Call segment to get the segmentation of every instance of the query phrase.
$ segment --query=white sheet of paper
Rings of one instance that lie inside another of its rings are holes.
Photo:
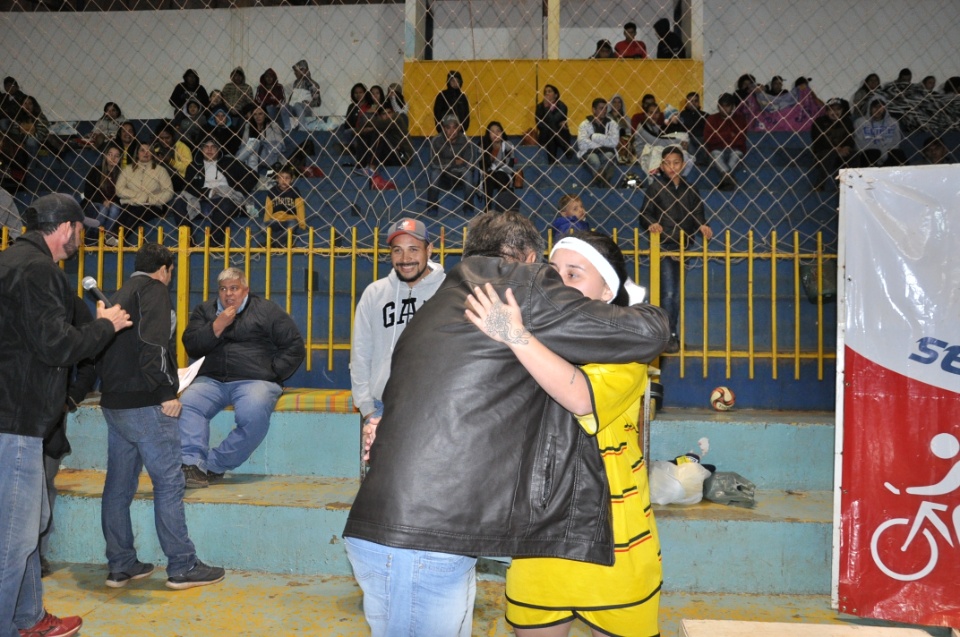
[[[178,394],[181,393],[190,385],[197,375],[206,357],[201,357],[188,367],[178,369],[179,385]]]

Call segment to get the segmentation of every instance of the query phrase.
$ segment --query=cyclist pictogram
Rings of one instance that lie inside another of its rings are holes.
[[[878,568],[891,578],[901,581],[915,581],[928,575],[936,566],[939,556],[938,538],[931,532],[931,527],[939,533],[950,547],[955,547],[954,536],[960,542],[960,505],[952,513],[953,532],[938,514],[950,508],[945,504],[923,500],[919,505],[917,512],[913,519],[899,518],[888,520],[877,527],[871,539],[871,555]],[[960,461],[957,461],[940,481],[932,485],[909,487],[905,489],[906,495],[937,496],[949,494],[960,488]],[[933,437],[929,446],[934,455],[942,459],[952,459],[960,456],[960,441],[952,434],[942,433]],[[898,549],[890,536],[904,530],[898,527],[910,527],[905,539]],[[897,553],[910,558],[905,563],[911,566],[893,568],[890,563],[900,563]],[[901,490],[885,481],[884,486],[894,495],[901,495]],[[924,549],[921,543],[913,544],[919,533],[927,540],[928,549]],[[885,533],[889,534],[886,539],[882,539]],[[925,558],[927,550],[930,557]]]

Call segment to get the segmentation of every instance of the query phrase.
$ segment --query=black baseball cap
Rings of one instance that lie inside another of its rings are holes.
[[[41,224],[48,223],[60,224],[66,222],[80,222],[90,228],[97,228],[101,224],[95,219],[86,217],[78,203],[71,195],[59,193],[52,193],[38,198],[23,212],[23,220],[28,230],[35,229]]]

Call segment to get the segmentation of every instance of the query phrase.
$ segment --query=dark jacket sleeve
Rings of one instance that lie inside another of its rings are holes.
[[[76,364],[75,372],[68,386],[68,404],[72,411],[92,390],[97,378],[94,356],[92,356],[82,360]],[[75,327],[81,327],[93,322],[94,318],[87,305],[80,297],[75,297],[72,322]]]
[[[176,368],[171,367],[172,356],[170,351],[171,343],[172,317],[168,289],[161,283],[143,286],[137,294],[137,308],[139,324],[139,350],[138,355],[143,378],[152,392],[162,388],[169,389],[164,394],[165,401],[176,398],[179,381]]]
[[[659,193],[663,186],[659,180],[655,179],[647,186],[644,192],[644,200],[643,205],[640,211],[640,221],[643,226],[647,228],[651,225],[659,222],[663,212],[660,208],[657,198]]]
[[[182,341],[189,356],[194,359],[207,355],[219,344],[220,339],[214,335],[212,324],[216,317],[208,308],[211,302],[201,303],[192,313],[189,322],[182,335]]]
[[[292,318],[278,306],[273,305],[276,309],[274,313],[276,317],[271,322],[270,331],[272,339],[278,350],[272,364],[273,370],[280,381],[284,381],[292,375],[305,359],[306,352],[303,338]]]
[[[650,362],[664,350],[670,337],[667,315],[660,307],[647,304],[628,307],[621,307],[585,298],[579,291],[564,285],[559,275],[551,267],[543,267],[533,280],[524,312],[524,324],[545,346],[573,364],[606,363]]]
[[[33,273],[23,284],[23,302],[24,324],[33,323],[38,328],[28,332],[29,346],[40,361],[51,367],[70,367],[82,360],[93,356],[103,349],[114,336],[113,325],[107,319],[98,319],[78,328],[71,325],[72,313],[68,315],[63,299],[59,296],[60,284],[49,279],[54,276],[63,276],[59,271],[46,268],[35,268]]]
[[[257,174],[249,169],[246,164],[231,157],[227,162],[225,172],[232,187],[244,195],[249,195],[253,193],[258,184],[258,179]]]

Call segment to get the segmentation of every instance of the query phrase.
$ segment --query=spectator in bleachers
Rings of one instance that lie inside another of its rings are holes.
[[[387,102],[393,110],[396,116],[400,116],[409,117],[409,106],[406,102],[402,90],[402,86],[398,83],[392,83],[388,86],[387,97]],[[408,121],[404,128],[408,127]]]
[[[136,161],[135,153],[137,145],[137,140],[136,131],[132,122],[126,121],[121,124],[113,141],[121,151],[120,168],[125,168]]]
[[[811,78],[801,76],[795,80],[792,93],[799,104],[807,101],[812,102],[814,108],[818,107],[822,110],[824,103],[816,94],[810,85]]]
[[[125,229],[128,239],[132,239],[135,235],[137,227],[142,226],[166,214],[166,206],[174,197],[173,185],[167,170],[158,163],[149,144],[138,144],[135,155],[136,161],[120,171],[116,184],[116,195],[119,200],[121,211],[116,224]]]
[[[407,165],[414,153],[408,132],[408,117],[406,113],[398,113],[394,108],[393,103],[398,100],[388,100],[386,104],[378,110],[372,122],[376,132],[376,142],[374,146],[373,160],[376,165],[383,166],[394,166]]]
[[[3,79],[3,93],[0,97],[0,132],[6,131],[16,118],[22,106],[23,101],[26,96],[20,89],[18,82],[15,78],[8,76]]]
[[[225,106],[221,106],[214,110],[206,121],[205,137],[212,137],[216,138],[221,149],[228,154],[235,156],[240,149],[241,139],[239,134],[234,127],[234,123]]]
[[[551,224],[554,231],[555,235],[565,235],[572,234],[577,231],[586,231],[590,230],[589,224],[586,219],[587,214],[581,196],[574,194],[564,194],[559,200],[557,205],[558,209],[558,214]]]
[[[281,111],[281,120],[284,130],[288,132],[294,128],[290,118],[294,117],[297,121],[297,127],[307,129],[303,124],[317,116],[315,110],[321,106],[322,100],[319,84],[312,78],[307,60],[300,60],[291,67],[295,76],[295,80],[291,87],[287,100]]]
[[[377,85],[372,85],[369,90],[369,95],[372,106],[375,109],[382,107],[385,102],[385,95],[381,86]]]
[[[253,103],[254,95],[253,88],[246,81],[245,72],[241,66],[236,66],[231,73],[230,79],[224,86],[222,90],[223,99],[229,110],[232,116],[240,116],[246,106]]]
[[[120,107],[115,102],[107,102],[103,109],[103,114],[96,122],[89,138],[93,145],[97,148],[101,148],[106,142],[114,140],[120,127],[120,125],[126,121],[122,114]]]
[[[815,183],[815,190],[822,190],[828,181],[835,179],[840,169],[848,167],[856,152],[853,127],[849,104],[845,99],[833,98],[827,102],[824,114],[814,120],[811,130],[811,149],[817,162],[813,170],[821,176]]]
[[[637,27],[635,23],[631,22],[627,22],[623,28],[624,39],[615,45],[614,50],[619,58],[642,59],[647,58],[647,51],[644,41],[636,39]]]
[[[209,225],[212,245],[219,247],[224,245],[225,231],[230,222],[238,213],[241,205],[257,185],[257,176],[247,169],[246,165],[230,156],[222,154],[219,143],[215,137],[209,136],[201,142],[200,153],[188,169],[186,192],[197,198],[198,216],[187,213],[195,222]]]
[[[927,75],[929,76],[924,77],[921,84],[925,90],[929,93],[935,92],[937,82],[936,77],[932,75]]]
[[[6,136],[13,146],[14,150],[15,163],[20,163],[23,170],[27,171],[41,148],[47,141],[49,134],[49,122],[34,98],[28,95],[23,98],[20,110],[6,132]]]
[[[485,133],[481,140],[481,170],[484,192],[488,211],[502,212],[508,210],[519,210],[519,199],[514,192],[514,181],[516,173],[516,159],[514,155],[515,147],[507,138],[499,121],[492,121],[487,125]]]
[[[268,68],[260,77],[260,82],[254,98],[254,103],[264,109],[271,119],[276,119],[280,108],[286,101],[285,91],[283,85],[279,83],[277,74],[272,68]]]
[[[631,122],[635,127],[634,141],[636,154],[641,168],[646,176],[658,168],[663,147],[679,145],[685,153],[684,178],[692,171],[694,163],[687,150],[689,146],[689,136],[683,129],[677,108],[668,105],[665,112],[661,111],[655,96],[647,93],[641,100],[641,111],[634,115]]]
[[[924,142],[921,152],[923,159],[923,163],[927,165],[943,165],[957,163],[942,140],[934,136],[928,136]]]
[[[617,124],[619,132],[618,157],[619,164],[633,164],[636,160],[636,156],[633,150],[633,132],[631,121],[627,116],[625,112],[625,104],[620,94],[616,94],[608,101],[607,108],[607,116]]]
[[[431,157],[428,169],[429,186],[427,192],[427,214],[436,215],[440,190],[451,192],[460,191],[463,198],[463,215],[473,213],[472,200],[476,189],[472,181],[472,173],[477,161],[475,145],[467,137],[456,115],[451,111],[445,115],[441,121],[441,132],[430,140]]]
[[[433,113],[438,132],[442,132],[442,121],[449,113],[455,115],[464,132],[469,129],[470,121],[470,107],[468,98],[462,90],[463,78],[459,71],[452,70],[447,73],[446,88],[437,95],[434,104]]]
[[[852,115],[856,120],[867,115],[867,106],[868,102],[876,93],[880,86],[880,79],[877,73],[871,73],[866,76],[861,85],[853,95],[853,111]]]
[[[170,123],[162,123],[158,131],[154,145],[154,155],[159,163],[167,167],[174,185],[174,191],[178,193],[184,189],[187,170],[193,159],[193,155],[188,145],[178,138],[176,129]]]
[[[101,161],[93,165],[87,174],[82,191],[85,207],[85,215],[96,219],[105,232],[105,243],[110,246],[117,246],[117,241],[114,229],[121,212],[116,187],[120,171],[121,150],[115,144],[109,143],[103,150]]]
[[[733,172],[746,151],[746,124],[740,112],[736,110],[736,99],[731,95],[725,92],[718,100],[718,112],[707,117],[704,129],[704,145],[713,160],[713,165],[720,171],[722,178],[719,187],[728,190],[736,188],[737,184]]]
[[[860,166],[897,166],[906,164],[906,156],[899,147],[902,140],[902,133],[898,122],[887,111],[885,98],[879,95],[874,97],[868,102],[867,109],[870,116],[862,117],[855,122],[854,131],[855,139],[858,155],[856,160]]]
[[[554,85],[546,84],[544,88],[544,99],[536,106],[535,115],[538,144],[547,151],[550,163],[554,163],[559,159],[566,156],[572,149],[572,141],[568,126],[568,109],[566,104],[560,100],[560,92]]]
[[[273,246],[280,248],[286,245],[287,229],[293,229],[295,238],[297,231],[307,231],[305,207],[305,202],[302,196],[295,186],[296,172],[292,166],[288,164],[279,169],[276,174],[276,183],[270,190],[265,201],[264,218],[264,225],[271,230]]]
[[[225,110],[229,113],[229,108],[223,98],[222,93],[219,89],[215,89],[210,92],[209,97],[208,112],[213,113],[219,110]]]
[[[0,227],[6,227],[8,231],[8,238],[11,242],[22,234],[22,230],[23,224],[15,201],[12,195],[4,189],[0,187]]]
[[[684,43],[679,31],[679,25],[675,26],[674,29],[670,29],[670,22],[668,18],[661,18],[656,21],[653,26],[655,32],[658,38],[657,55],[657,59],[682,59],[687,57],[686,55]]]
[[[205,110],[198,100],[189,99],[185,107],[186,114],[179,122],[178,127],[181,137],[191,148],[196,148],[205,135]]]
[[[755,93],[762,90],[756,83],[755,77],[751,74],[742,74],[737,81],[737,88],[733,95],[735,98],[738,106],[744,102]]]
[[[912,87],[912,71],[908,68],[904,68],[899,71],[897,79],[888,83],[882,87],[883,92],[887,95],[891,101],[902,97]]]
[[[619,143],[619,128],[617,123],[607,117],[607,101],[602,98],[595,98],[592,103],[592,114],[581,123],[578,130],[577,147],[577,155],[589,169],[593,177],[591,187],[611,187],[617,158],[617,150]]]
[[[700,155],[704,154],[703,148],[704,130],[706,119],[708,114],[701,109],[700,95],[696,92],[691,92],[686,95],[684,107],[678,115],[680,126],[688,135],[689,144],[687,149],[690,155],[696,159],[698,164],[702,163]]]
[[[183,81],[176,86],[168,101],[173,108],[173,116],[176,123],[186,115],[185,106],[189,100],[194,99],[205,109],[209,104],[209,96],[206,90],[200,83],[200,78],[196,71],[192,69],[188,69],[183,75]]]
[[[697,190],[682,177],[685,156],[679,146],[671,146],[663,149],[659,173],[646,190],[644,205],[640,214],[640,223],[646,227],[650,234],[660,234],[660,248],[664,251],[679,251],[681,243],[681,230],[686,248],[695,234],[700,233],[707,242],[714,234],[705,219],[703,202]],[[660,265],[660,305],[668,315],[671,338],[664,352],[673,353],[679,352],[680,262],[674,257],[663,256]]]
[[[609,40],[603,39],[597,42],[596,49],[594,53],[591,57],[595,59],[613,59],[617,57],[613,47]]]
[[[358,137],[366,122],[366,112],[370,110],[371,104],[369,94],[365,85],[357,82],[351,89],[351,102],[347,110],[343,126],[341,126],[339,136],[344,148],[357,160],[363,154]]]
[[[796,99],[783,85],[783,79],[779,76],[774,76],[768,84],[764,85],[760,91],[756,91],[754,95],[761,109],[768,111],[776,111],[796,105]]]
[[[246,163],[249,168],[259,174],[265,172],[268,168],[279,169],[284,157],[285,149],[285,135],[278,124],[270,119],[263,108],[258,106],[248,107],[249,116],[241,129],[241,144],[236,154],[237,159]]]

